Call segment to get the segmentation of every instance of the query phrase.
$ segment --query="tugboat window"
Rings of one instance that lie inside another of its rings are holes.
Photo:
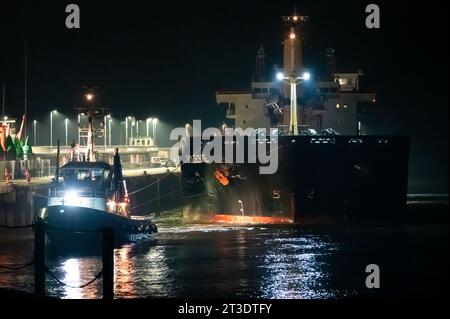
[[[93,182],[94,180],[96,181],[101,180],[103,174],[103,170],[99,170],[101,169],[97,170],[93,170],[92,173],[93,177],[92,178]]]
[[[77,177],[78,181],[90,181],[91,179],[91,171],[89,170],[78,170],[78,175]]]
[[[109,182],[111,175],[111,171],[109,170],[104,170],[103,173],[103,179],[105,182]]]
[[[64,181],[75,181],[76,179],[75,174],[75,170],[71,169],[66,169],[65,171],[64,169],[63,178],[64,176]]]

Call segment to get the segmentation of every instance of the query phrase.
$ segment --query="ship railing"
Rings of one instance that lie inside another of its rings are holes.
[[[87,197],[104,198],[108,195],[106,190],[90,189],[82,189],[76,191],[76,196],[79,197]],[[49,197],[64,197],[71,191],[67,190],[49,189]]]

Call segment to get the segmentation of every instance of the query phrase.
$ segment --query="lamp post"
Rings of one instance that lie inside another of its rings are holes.
[[[120,124],[120,136],[119,145],[125,145],[121,143],[123,142],[123,137],[124,136],[123,134],[122,127],[126,126],[125,125],[125,121],[121,121]]]
[[[131,117],[132,116],[128,116],[127,118],[126,116],[125,123],[125,144],[127,148],[128,146],[128,121]]]
[[[111,129],[112,119],[110,118],[108,122],[108,132],[109,146],[111,146],[111,138],[112,140]]]
[[[152,118],[147,118],[146,121],[146,134],[147,138],[150,137],[149,128],[149,123],[152,122]]]
[[[133,120],[131,123],[131,132],[130,130],[131,136],[131,140],[133,140],[133,127],[134,125],[135,127],[136,123],[134,119]]]
[[[152,127],[153,133],[152,131],[153,141],[154,145],[156,145],[156,125],[158,121],[158,119],[157,118],[153,118],[152,121]]]
[[[66,147],[68,147],[68,123],[69,121],[66,117],[65,122],[65,137]]]
[[[311,76],[308,72],[304,72],[302,76],[297,76],[295,72],[291,72],[293,73],[289,76],[285,76],[282,72],[277,74],[277,79],[284,82],[289,84],[291,89],[290,102],[290,116],[289,135],[298,135],[298,130],[297,107],[297,91],[296,86],[304,81],[310,80]]]
[[[81,126],[81,116],[84,114],[80,113],[82,114],[79,113],[78,115],[78,119],[76,120],[78,120],[77,124],[78,132],[77,131],[78,139],[78,145],[80,145],[81,137],[81,132],[80,134]]]
[[[53,114],[58,112],[55,110],[54,110],[50,112],[50,148],[54,147],[53,146]]]
[[[106,127],[107,123],[107,119],[108,119],[112,116],[110,115],[105,115],[104,118],[103,126],[104,132],[103,131],[104,137],[104,148],[106,151],[107,143],[107,131]],[[109,133],[109,129],[108,127],[108,131]]]
[[[35,119],[33,122],[33,126],[34,142],[34,146],[37,146],[37,122]]]

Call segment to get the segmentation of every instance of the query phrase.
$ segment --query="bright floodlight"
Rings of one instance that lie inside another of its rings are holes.
[[[66,191],[64,197],[64,204],[68,206],[73,206],[79,204],[79,195],[77,191],[75,190],[68,190],[70,191]]]
[[[281,72],[278,72],[276,76],[277,80],[283,80],[284,76],[285,75]]]
[[[310,80],[311,76],[309,72],[307,72],[303,73],[303,77],[302,75],[303,80],[307,81]]]
[[[91,101],[93,98],[94,97],[93,94],[90,93],[86,95],[87,100]]]
[[[290,33],[290,37],[289,35],[290,39],[295,39],[296,38],[296,34],[294,33]]]

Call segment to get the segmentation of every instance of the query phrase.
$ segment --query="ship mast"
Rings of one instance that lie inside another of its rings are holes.
[[[284,86],[284,96],[290,98],[289,134],[292,135],[298,135],[298,121],[297,98],[297,91],[296,86],[298,83],[298,75],[302,73],[303,65],[302,49],[303,35],[301,26],[309,20],[309,16],[304,16],[298,15],[295,7],[292,15],[282,17],[282,21],[284,28],[283,68],[284,74],[289,77],[289,86]]]
[[[105,108],[100,108],[97,104],[97,95],[96,93],[97,87],[93,87],[88,89],[86,94],[84,95],[83,106],[78,108],[79,114],[87,117],[87,127],[81,127],[79,122],[79,137],[83,137],[87,138],[87,150],[85,154],[85,160],[89,162],[96,162],[95,137],[103,137],[105,133],[105,124],[100,129],[96,129],[94,125],[94,120],[97,118],[101,118],[105,112]]]

